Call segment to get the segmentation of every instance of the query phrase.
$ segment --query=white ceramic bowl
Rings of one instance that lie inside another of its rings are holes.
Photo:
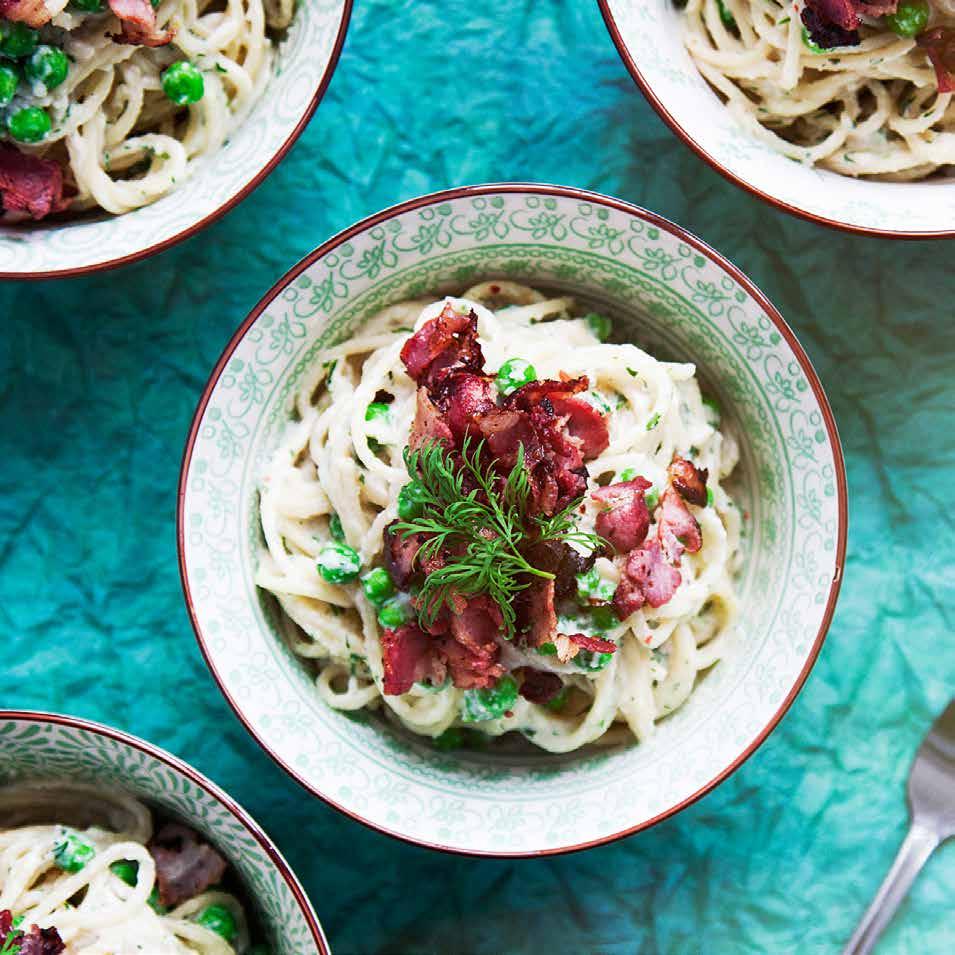
[[[254,820],[232,799],[195,769],[168,753],[140,739],[97,723],[57,714],[0,710],[0,787],[19,781],[35,780],[90,783],[108,790],[122,789],[157,809],[186,822],[219,850],[240,877],[247,899],[266,934],[274,955],[327,955],[330,950],[317,918],[299,882],[280,853]]]
[[[955,237],[955,183],[948,181],[917,183],[891,183],[860,180],[803,165],[780,155],[740,126],[699,73],[683,45],[679,10],[673,0],[598,0],[607,25],[624,62],[646,98],[672,130],[706,162],[732,182],[773,205],[815,222],[854,232],[901,238]]]
[[[240,327],[212,372],[192,425],[181,473],[178,528],[183,588],[202,651],[230,704],[263,747],[303,785],[344,812],[382,831],[425,845],[459,852],[516,855],[559,852],[607,841],[664,819],[711,788],[748,757],[778,721],[809,673],[833,612],[846,545],[846,484],[836,429],[818,378],[780,314],[740,272],[701,242],[654,214],[599,195],[559,187],[511,184],[472,187],[420,198],[371,217],[324,244],[278,282]],[[564,756],[439,753],[423,741],[384,727],[375,717],[343,715],[322,704],[300,660],[289,654],[277,634],[275,604],[257,591],[252,580],[261,544],[257,513],[257,479],[284,429],[297,382],[327,346],[354,332],[375,310],[408,297],[463,289],[482,279],[503,276],[553,290],[570,290],[616,318],[617,333],[655,352],[696,361],[707,388],[718,397],[742,443],[738,498],[750,517],[745,542],[746,568],[740,581],[743,626],[737,647],[702,682],[685,706],[661,723],[655,737],[644,745]]]
[[[154,254],[188,237],[224,214],[253,191],[279,163],[309,122],[328,85],[343,45],[353,0],[308,0],[297,5],[294,19],[279,47],[273,66],[274,73],[256,105],[222,148],[198,161],[189,179],[156,203],[120,216],[104,214],[78,217],[76,221],[0,226],[0,279],[38,279],[81,274],[121,265]]]

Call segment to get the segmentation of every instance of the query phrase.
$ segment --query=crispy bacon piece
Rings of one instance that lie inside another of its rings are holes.
[[[147,847],[156,865],[156,879],[160,901],[164,906],[172,907],[194,897],[221,880],[227,866],[223,857],[207,843],[201,842],[194,831],[178,823],[166,823],[154,834]]]
[[[955,92],[955,30],[947,27],[934,27],[924,32],[917,37],[917,45],[924,49],[936,73],[937,85],[939,93]]]
[[[63,180],[61,167],[56,162],[22,152],[11,146],[2,145],[0,149],[0,192],[2,199],[3,209],[9,212],[26,213],[37,221],[52,213],[63,211],[68,207],[70,200],[63,198]]]
[[[640,545],[645,540],[650,524],[650,515],[645,499],[645,492],[652,484],[640,475],[629,481],[612,484],[592,492],[592,497],[605,508],[596,515],[596,533],[605,539],[620,553],[625,553]]]
[[[441,388],[443,395],[442,405],[445,409],[445,420],[459,447],[469,431],[480,437],[481,427],[479,421],[480,416],[497,411],[496,398],[496,389],[492,380],[486,376],[468,372],[457,372],[448,376]]]
[[[549,702],[559,694],[563,686],[563,682],[557,674],[528,667],[524,667],[519,672],[522,678],[519,694],[531,703],[544,704]]]
[[[660,513],[658,521],[658,537],[670,561],[677,564],[684,551],[694,553],[700,550],[702,543],[702,534],[699,524],[673,486],[669,486],[660,498]]]
[[[18,955],[59,955],[67,950],[55,926],[41,929],[35,923],[31,928],[29,933],[22,936],[19,949],[17,951]]]
[[[569,639],[581,649],[599,653],[612,653],[616,651],[617,645],[611,641],[606,640],[595,636],[586,635],[581,633],[567,634]]]
[[[416,401],[416,412],[409,438],[409,445],[413,451],[428,443],[437,443],[449,446],[453,446],[453,436],[451,430],[436,405],[431,400],[425,387],[418,387]]]
[[[383,534],[383,556],[385,567],[399,589],[406,590],[417,570],[415,559],[418,550],[424,542],[421,535],[414,534],[406,537],[397,532],[393,528],[396,522],[392,522],[385,527]]]
[[[439,652],[446,662],[455,686],[462,688],[486,688],[494,685],[505,670],[498,662],[501,647],[496,640],[502,629],[503,621],[500,609],[495,601],[483,594],[467,599],[464,608],[450,616],[450,636],[441,639]]]
[[[566,418],[566,428],[571,437],[578,442],[584,460],[594,459],[609,446],[609,434],[605,418],[589,403],[578,398],[555,395],[550,398],[555,414],[559,417]]]
[[[152,47],[159,47],[169,44],[175,35],[175,30],[158,30],[156,23],[156,12],[149,0],[108,0],[111,12],[121,21],[122,29],[120,34],[111,36],[113,40],[119,43]]]
[[[549,540],[537,540],[522,548],[522,554],[529,563],[539,570],[554,574],[554,599],[559,600],[575,596],[577,589],[576,576],[588,570],[594,565],[595,555],[584,556],[563,541]]]
[[[707,504],[707,491],[708,469],[698,469],[688,460],[675,456],[668,467],[668,475],[673,486],[687,502],[702,507]]]
[[[49,22],[51,16],[43,0],[0,0],[0,18],[11,21],[24,23],[34,28],[38,28]]]
[[[806,9],[812,10],[819,18],[829,24],[837,26],[846,31],[855,30],[859,24],[857,4],[852,0],[807,0]]]
[[[679,570],[667,562],[658,539],[651,539],[629,554],[613,599],[613,606],[619,618],[623,621],[646,603],[653,607],[658,607],[668,602],[674,595],[682,580]]]
[[[557,625],[557,617],[555,607],[555,581],[536,577],[526,588],[515,595],[514,604],[516,619],[516,629],[524,644],[530,647],[538,647],[553,640]]]
[[[395,629],[387,628],[383,630],[381,637],[383,672],[383,692],[387,695],[400,695],[409,691],[414,683],[431,675],[433,666],[433,639],[415,624],[407,624]]]
[[[477,339],[477,315],[472,311],[466,316],[461,315],[451,303],[447,303],[440,315],[426,323],[406,341],[401,351],[401,358],[410,377],[419,384],[423,384],[431,388],[440,383],[442,375],[454,370],[463,370],[481,374],[484,366],[484,357]]]
[[[831,23],[825,19],[813,8],[805,6],[800,16],[812,42],[822,49],[833,49],[839,47],[849,47],[859,45],[861,39],[857,29],[847,30],[837,24]]]

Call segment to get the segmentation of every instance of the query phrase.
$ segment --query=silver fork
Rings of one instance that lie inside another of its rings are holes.
[[[865,955],[870,952],[902,901],[925,862],[939,844],[955,834],[955,698],[933,724],[920,746],[909,774],[907,790],[910,813],[910,828],[885,879],[844,950],[842,955]]]

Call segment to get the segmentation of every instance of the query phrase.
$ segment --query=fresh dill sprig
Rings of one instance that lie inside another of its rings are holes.
[[[511,603],[515,595],[530,585],[529,576],[552,580],[555,575],[533,567],[520,552],[520,545],[528,538],[562,540],[595,550],[602,542],[597,536],[578,531],[571,515],[579,500],[549,518],[529,518],[528,507],[531,489],[522,445],[518,449],[514,466],[502,483],[494,461],[485,466],[482,462],[483,441],[472,448],[467,437],[460,452],[460,465],[440,444],[428,443],[417,451],[405,450],[405,461],[408,471],[424,488],[420,498],[423,507],[421,516],[395,524],[394,531],[405,537],[418,533],[428,536],[417,555],[424,562],[447,549],[458,551],[451,562],[426,574],[418,599],[420,616],[424,624],[432,624],[444,606],[454,610],[454,597],[487,594],[499,605],[508,639],[515,635],[516,615]]]

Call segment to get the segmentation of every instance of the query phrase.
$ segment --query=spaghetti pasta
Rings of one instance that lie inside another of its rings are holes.
[[[104,796],[97,788],[80,784],[27,783],[10,786],[0,791],[0,819],[7,828],[0,829],[0,935],[5,915],[21,931],[54,929],[65,950],[55,946],[50,951],[64,951],[70,955],[124,955],[131,952],[147,952],[151,955],[237,955],[250,951],[249,929],[243,904],[232,894],[217,888],[205,889],[167,909],[156,899],[157,864],[148,846],[153,835],[152,813],[139,801],[119,791]],[[54,818],[78,822],[74,825],[47,822]],[[19,951],[12,941],[2,950]]]
[[[648,738],[656,721],[679,708],[691,693],[699,673],[717,662],[729,646],[738,608],[733,580],[739,561],[740,514],[720,482],[732,472],[739,452],[734,438],[719,428],[719,412],[703,400],[691,364],[660,362],[633,345],[602,342],[595,333],[594,316],[585,317],[570,296],[548,297],[526,286],[500,281],[469,288],[460,298],[409,301],[387,308],[371,318],[358,335],[327,350],[305,377],[296,397],[293,417],[261,480],[260,515],[264,543],[256,576],[257,586],[275,595],[282,609],[281,628],[290,649],[315,670],[317,694],[330,706],[344,710],[375,708],[415,733],[452,742],[458,730],[470,726],[494,737],[515,730],[545,750],[564,753],[589,743]],[[593,495],[601,486],[641,475],[658,492],[668,485],[668,466],[678,455],[709,471],[709,504],[692,508],[702,534],[702,548],[681,560],[682,581],[669,601],[615,618],[608,603],[624,572],[624,557],[599,556],[578,585],[595,599],[559,607],[558,629],[610,642],[611,653],[582,653],[563,661],[552,643],[536,648],[499,636],[500,666],[508,676],[533,670],[561,681],[560,706],[515,696],[502,714],[481,709],[484,691],[418,681],[404,694],[387,693],[381,622],[373,592],[356,579],[335,584],[316,570],[316,562],[336,538],[345,541],[365,570],[382,565],[383,534],[399,514],[400,493],[409,481],[406,450],[420,399],[401,359],[411,331],[420,330],[450,307],[476,317],[478,339],[489,368],[500,369],[517,356],[543,379],[587,375],[590,389],[585,396],[607,424],[607,447],[587,464],[587,495],[576,516],[579,531],[590,534],[599,523],[600,506]]]
[[[951,92],[941,91],[932,64],[916,35],[896,35],[881,19],[863,13],[852,37],[856,45],[822,48],[813,41],[802,19],[807,0],[688,0],[683,17],[686,47],[698,69],[740,123],[752,135],[792,159],[849,176],[893,180],[918,180],[955,165],[955,113]],[[934,22],[945,23],[949,13],[935,4]]]

